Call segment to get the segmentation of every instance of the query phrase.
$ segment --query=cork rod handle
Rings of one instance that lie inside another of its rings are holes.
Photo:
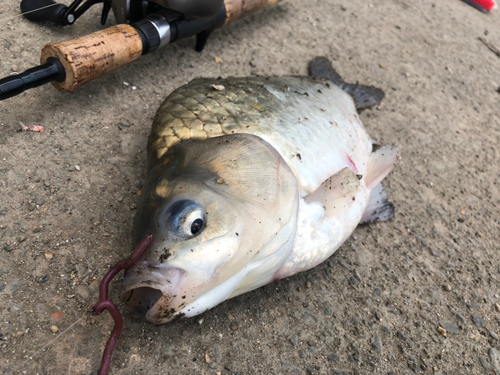
[[[61,62],[66,72],[66,79],[62,82],[53,81],[52,84],[60,91],[72,92],[83,84],[98,78],[139,58],[142,53],[143,45],[140,37],[134,27],[125,24],[121,24],[78,38],[62,42],[47,45],[43,48],[41,56],[41,64],[45,63],[49,57],[55,57]]]
[[[243,18],[266,8],[276,4],[283,0],[225,0],[224,2],[226,9],[226,20],[224,25],[231,23],[241,18]]]

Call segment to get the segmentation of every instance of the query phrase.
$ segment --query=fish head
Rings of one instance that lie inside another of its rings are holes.
[[[290,237],[296,225],[296,209],[298,198],[297,181],[287,164],[271,145],[258,137],[250,135],[230,135],[199,141],[190,140],[171,148],[160,161],[150,169],[148,186],[138,209],[134,226],[134,241],[136,245],[147,233],[153,235],[153,242],[137,264],[127,272],[123,284],[122,297],[133,310],[151,323],[160,324],[168,322],[177,316],[194,316],[229,298],[244,279],[254,258],[263,256],[263,250],[272,255],[277,249],[269,250],[267,245],[278,237]],[[278,243],[286,242],[287,238],[282,239]]]

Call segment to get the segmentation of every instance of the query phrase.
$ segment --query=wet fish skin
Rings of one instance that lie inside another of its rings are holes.
[[[153,234],[155,241],[139,264],[128,273],[123,284],[124,297],[134,309],[152,323],[159,324],[167,322],[179,315],[192,316],[211,308],[226,299],[315,266],[331,255],[353,231],[360,221],[391,217],[384,191],[379,184],[399,160],[398,148],[384,147],[372,153],[372,143],[359,120],[352,99],[336,86],[326,81],[302,77],[286,77],[274,78],[252,77],[251,78],[199,79],[177,89],[165,101],[156,114],[148,143],[148,183],[134,223],[134,241],[138,242],[148,232]],[[375,213],[384,206],[383,214]]]

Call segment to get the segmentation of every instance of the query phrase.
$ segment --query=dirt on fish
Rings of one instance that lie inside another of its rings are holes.
[[[112,322],[110,316],[85,317],[97,296],[98,283],[110,266],[130,253],[132,223],[145,179],[147,138],[156,110],[171,91],[198,76],[307,75],[307,63],[315,56],[327,56],[344,80],[382,88],[387,94],[380,107],[360,114],[370,136],[384,144],[396,144],[402,149],[403,161],[383,184],[396,210],[395,220],[361,226],[333,257],[313,270],[277,282],[228,301],[202,315],[156,327],[128,313],[111,365],[111,374],[410,374],[481,374],[499,370],[500,297],[500,217],[499,168],[500,118],[498,112],[500,59],[478,40],[479,36],[500,48],[500,11],[485,15],[462,2],[355,1],[326,1],[314,3],[289,0],[213,34],[203,54],[193,51],[194,40],[187,40],[150,55],[71,94],[59,93],[48,85],[0,103],[0,370],[4,374],[96,374]],[[31,23],[22,18],[6,19],[18,13],[18,0],[0,0],[0,77],[37,65],[43,44],[71,38],[99,29],[100,11],[97,7],[66,29]],[[44,132],[20,132],[19,121],[26,126],[43,126]],[[118,302],[119,284],[112,285],[111,297]]]

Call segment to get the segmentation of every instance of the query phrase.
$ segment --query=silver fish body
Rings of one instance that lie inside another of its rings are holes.
[[[156,114],[148,143],[148,182],[135,220],[134,239],[136,243],[149,232],[155,240],[141,261],[127,273],[123,285],[123,297],[130,306],[152,323],[165,323],[177,316],[195,316],[230,298],[274,281],[314,267],[330,256],[348,237],[359,223],[392,216],[392,206],[387,202],[380,182],[392,169],[399,159],[398,148],[389,146],[375,150],[359,119],[351,97],[336,86],[326,81],[303,77],[198,79],[174,91],[165,101]]]

